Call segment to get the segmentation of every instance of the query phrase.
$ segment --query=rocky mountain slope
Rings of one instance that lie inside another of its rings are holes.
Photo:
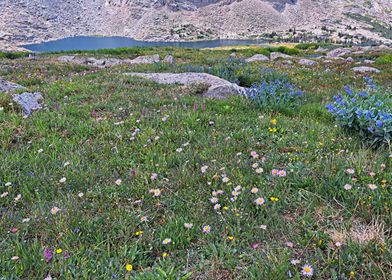
[[[387,43],[392,43],[392,0],[331,0],[327,1],[319,0],[1,0],[0,5],[0,48],[76,35],[114,35],[127,36],[145,40],[185,40],[223,38],[247,38],[277,35],[281,37],[300,36],[318,36],[344,40],[358,40],[362,37]]]

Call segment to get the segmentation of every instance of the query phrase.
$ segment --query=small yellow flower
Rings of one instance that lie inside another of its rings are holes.
[[[131,264],[127,264],[125,268],[126,268],[126,271],[132,271],[133,267]]]
[[[142,232],[144,231],[138,231],[134,233],[136,234],[134,235],[138,236],[144,233]]]
[[[57,249],[56,252],[58,254],[62,253],[62,249]]]
[[[270,199],[272,202],[276,202],[280,199],[277,197],[272,197],[274,196],[270,197]]]
[[[163,259],[164,258],[168,256],[168,253],[164,252],[162,255]]]
[[[350,274],[350,278],[353,278],[355,276],[355,272],[353,271],[351,271]]]
[[[234,240],[234,236],[228,236],[228,238],[230,241]]]
[[[277,124],[277,120],[276,119],[272,119],[271,122],[272,125],[276,125]]]
[[[226,211],[229,209],[226,205],[225,207],[224,205],[223,210],[227,210]]]

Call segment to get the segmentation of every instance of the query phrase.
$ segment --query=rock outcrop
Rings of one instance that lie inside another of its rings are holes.
[[[252,62],[262,62],[269,61],[269,58],[266,56],[262,54],[257,54],[249,58],[245,59],[245,62],[251,63]]]
[[[25,93],[13,95],[13,101],[19,105],[22,109],[24,116],[30,116],[33,112],[38,110],[42,108],[41,102],[43,99],[42,94],[38,92],[34,93],[26,92]]]
[[[218,99],[223,99],[229,96],[236,95],[243,95],[245,92],[245,88],[238,86],[238,85],[212,75],[204,73],[126,73],[128,76],[144,78],[161,84],[176,84],[185,85],[200,84],[204,84],[208,86],[208,90],[204,94],[205,97],[217,98]]]
[[[360,67],[356,67],[352,68],[353,71],[359,73],[364,73],[371,72],[378,73],[382,72],[378,69],[372,67],[362,66],[358,66]]]
[[[158,54],[154,55],[148,56],[140,56],[134,59],[128,59],[106,58],[98,59],[93,57],[85,58],[84,57],[72,56],[67,55],[58,57],[57,59],[59,62],[74,63],[82,65],[88,65],[98,67],[110,67],[122,64],[150,64],[157,63],[161,62],[160,58]],[[174,59],[166,56],[163,62],[170,63],[174,63]]]

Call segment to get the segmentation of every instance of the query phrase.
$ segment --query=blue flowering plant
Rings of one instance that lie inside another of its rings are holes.
[[[390,146],[392,130],[392,92],[389,90],[384,90],[374,84],[370,77],[365,78],[368,87],[364,90],[353,90],[350,86],[346,86],[343,93],[333,97],[334,102],[326,105],[326,109],[334,116],[336,120],[341,126],[356,130],[373,146],[386,145]]]
[[[304,93],[300,90],[292,83],[285,78],[278,77],[273,79],[265,79],[261,82],[253,84],[250,88],[246,90],[246,97],[253,101],[259,106],[263,108],[277,108],[281,107],[290,108],[294,108],[298,106],[303,103],[303,99]]]

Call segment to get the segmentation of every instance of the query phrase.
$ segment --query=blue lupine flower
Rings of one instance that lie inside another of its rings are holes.
[[[353,92],[352,91],[349,85],[347,85],[344,87],[344,91],[345,90],[347,94],[351,96]]]
[[[376,121],[376,126],[378,127],[382,127],[383,126],[383,122],[381,120],[377,120],[379,121]]]

